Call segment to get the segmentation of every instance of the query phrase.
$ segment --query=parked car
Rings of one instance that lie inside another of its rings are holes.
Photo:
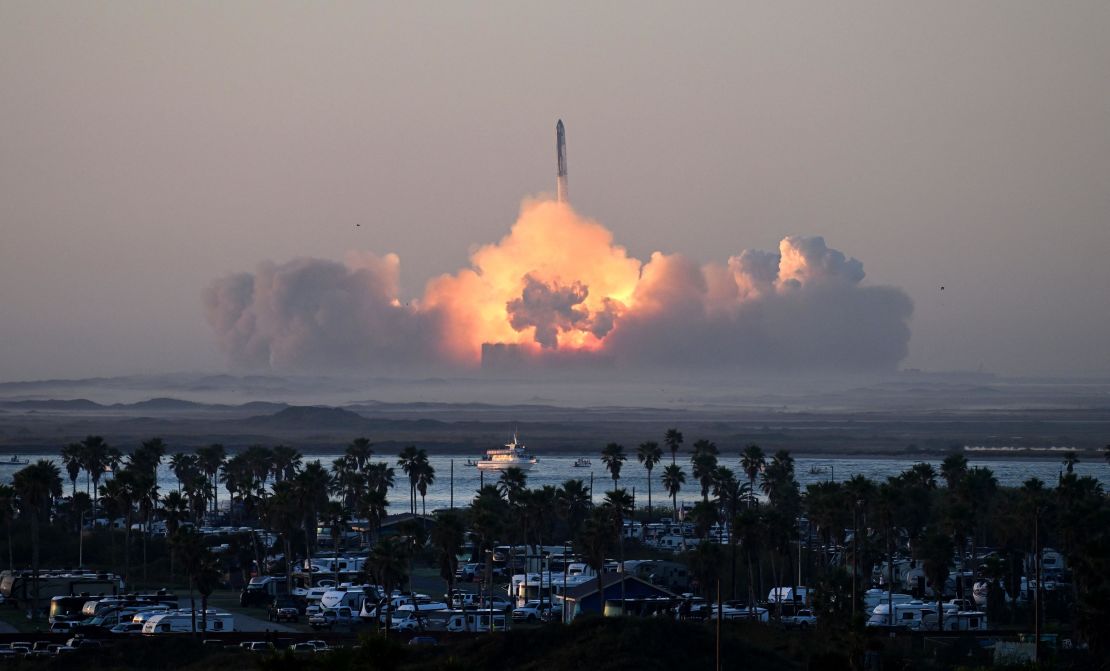
[[[73,632],[75,626],[75,622],[63,621],[56,621],[49,625],[49,632],[53,634],[69,634]]]
[[[519,607],[512,610],[512,618],[514,622],[537,622],[546,619],[547,611],[551,610],[548,602],[542,602],[538,600],[531,600]]]
[[[271,622],[283,622],[281,621],[297,622],[299,618],[300,612],[296,601],[292,595],[278,595],[268,607],[268,620]]]
[[[121,622],[120,624],[116,625],[109,630],[112,635],[139,635],[142,633],[143,623],[125,622]]]
[[[355,617],[350,607],[343,606],[337,609],[325,609],[318,614],[314,615],[309,618],[309,624],[314,630],[327,629],[331,630],[337,626],[343,626],[352,627],[355,621]]]

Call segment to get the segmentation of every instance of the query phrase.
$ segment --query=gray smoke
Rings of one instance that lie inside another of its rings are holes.
[[[731,366],[744,369],[787,370],[881,369],[894,367],[907,355],[912,301],[898,288],[859,286],[864,276],[862,263],[826,246],[822,237],[785,237],[777,254],[749,250],[731,258],[726,266],[710,265],[699,267],[683,257],[656,254],[645,267],[635,302],[651,307],[624,315],[606,342],[606,349],[625,365]]]
[[[589,294],[588,287],[579,282],[564,286],[556,282],[544,283],[528,273],[524,278],[525,285],[519,298],[509,301],[506,305],[511,327],[520,332],[530,327],[535,327],[534,340],[545,348],[554,349],[558,347],[558,332],[576,329],[587,331],[599,338],[605,337],[614,326],[619,304],[611,299],[604,299],[605,308],[592,315],[583,304]]]
[[[207,319],[233,365],[254,368],[339,370],[349,368],[364,370],[393,370],[420,363],[434,355],[438,325],[433,314],[420,314],[397,300],[398,257],[352,256],[346,265],[328,260],[302,258],[279,264],[264,261],[253,274],[241,273],[218,279],[202,293]]]
[[[700,265],[682,256],[655,253],[643,267],[628,306],[609,298],[592,314],[585,304],[591,288],[579,281],[547,282],[525,274],[520,295],[504,303],[507,322],[519,333],[533,327],[541,355],[516,345],[483,344],[483,351],[512,367],[592,361],[632,370],[665,367],[782,371],[893,369],[907,354],[912,301],[898,288],[864,285],[863,263],[827,246],[821,237],[784,237],[777,252],[746,250],[723,263]],[[207,319],[233,365],[251,368],[415,372],[474,365],[451,356],[447,344],[466,324],[447,320],[442,308],[402,304],[398,299],[399,259],[395,256],[352,255],[345,264],[317,259],[297,259],[282,264],[262,263],[254,273],[235,274],[216,281],[203,292]],[[602,341],[592,352],[558,349],[562,333],[587,331]],[[459,318],[471,319],[463,302]]]

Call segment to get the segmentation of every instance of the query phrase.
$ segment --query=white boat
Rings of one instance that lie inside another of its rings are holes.
[[[592,465],[590,458],[586,457],[579,457],[574,463],[574,467],[578,467],[580,468],[587,467],[591,467]]]
[[[474,464],[481,470],[504,470],[511,467],[527,470],[531,469],[537,462],[536,457],[529,455],[524,444],[518,442],[518,436],[514,433],[512,441],[504,445],[504,447],[487,450],[485,456]]]
[[[27,465],[31,462],[27,459],[22,459],[17,455],[12,455],[9,459],[2,462],[5,465]]]

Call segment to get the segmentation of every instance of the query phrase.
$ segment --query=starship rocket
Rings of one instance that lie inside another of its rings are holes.
[[[557,141],[557,202],[568,202],[567,171],[566,145],[564,125],[560,118],[557,123],[556,129]]]

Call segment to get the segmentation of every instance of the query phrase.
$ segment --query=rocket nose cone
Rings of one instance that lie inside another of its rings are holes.
[[[557,122],[557,129],[562,130],[564,126],[563,127],[563,123],[561,119],[560,118]]]

